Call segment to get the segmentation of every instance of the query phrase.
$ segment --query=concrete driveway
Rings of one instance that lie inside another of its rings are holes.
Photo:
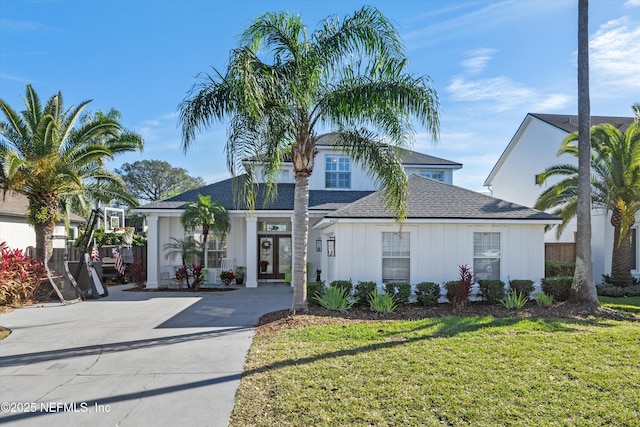
[[[123,292],[129,285],[110,288],[109,297],[66,306],[56,303],[24,308],[0,315],[0,324],[13,330],[12,334],[0,343],[0,422],[18,426],[215,426],[227,426],[245,358],[253,336],[253,328],[262,314],[291,307],[292,289],[284,285],[267,285],[257,288],[215,293]]]

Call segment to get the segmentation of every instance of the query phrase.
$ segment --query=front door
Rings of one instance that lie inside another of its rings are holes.
[[[269,279],[274,280],[281,280],[285,278],[285,270],[290,269],[292,264],[292,240],[290,235],[259,235],[258,258],[259,263],[258,274],[259,279],[265,280]]]

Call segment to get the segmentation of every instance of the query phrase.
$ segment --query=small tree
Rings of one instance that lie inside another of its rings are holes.
[[[193,257],[198,255],[200,250],[198,242],[192,236],[188,236],[184,239],[171,238],[172,242],[167,243],[163,246],[166,252],[165,256],[167,260],[172,259],[178,256],[180,257],[182,268],[185,273],[187,286],[190,287],[189,279],[186,273],[188,271],[187,262]]]
[[[207,244],[208,236],[210,232],[220,235],[230,231],[230,221],[226,210],[223,206],[211,201],[211,197],[199,195],[198,201],[186,203],[184,214],[180,217],[184,227],[193,230],[198,226],[202,226],[202,240],[200,243],[202,250],[200,263],[204,266],[204,261]]]

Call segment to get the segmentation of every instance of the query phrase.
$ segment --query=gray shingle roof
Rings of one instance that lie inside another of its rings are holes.
[[[4,195],[0,191],[0,214],[12,216],[26,216],[28,210],[29,202],[28,198],[22,194],[11,191],[7,191]],[[86,219],[76,214],[72,213],[69,216],[70,221],[75,223],[78,222],[84,222]]]
[[[182,209],[186,203],[197,200],[198,195],[210,196],[211,200],[223,206],[228,210],[246,209],[246,204],[242,201],[237,201],[235,195],[245,181],[246,175],[225,180],[183,193],[162,201],[153,202],[140,206],[136,210],[155,209]],[[344,191],[322,190],[310,190],[309,210],[333,210],[355,201],[374,192],[372,191]],[[260,183],[256,200],[256,210],[293,210],[294,200],[294,183],[282,183],[277,185],[278,197],[268,204],[264,205],[266,185]],[[234,193],[234,185],[236,190]]]
[[[530,115],[570,133],[577,132],[578,130],[578,117],[574,115],[542,114],[536,113],[529,113]],[[629,117],[599,116],[591,116],[591,126],[607,123],[611,124],[623,132],[632,124],[635,118]]]
[[[558,220],[556,216],[452,185],[421,177],[417,175],[413,175],[409,178],[408,219],[492,219],[515,220]],[[376,192],[336,211],[326,216],[330,218],[393,218],[393,214],[385,208],[380,192]]]

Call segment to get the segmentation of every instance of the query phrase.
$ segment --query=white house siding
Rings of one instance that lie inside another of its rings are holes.
[[[500,279],[506,283],[511,279],[530,279],[538,284],[544,273],[544,224],[458,224],[452,223],[408,223],[403,225],[401,231],[409,233],[411,254],[410,269],[410,282],[414,284],[424,281],[441,283],[458,278],[459,265],[473,266],[473,232],[499,232],[501,237],[501,258]],[[336,256],[326,260],[329,267],[333,264],[324,278],[328,283],[334,280],[352,280],[354,284],[360,281],[374,281],[382,285],[382,232],[398,232],[400,227],[396,224],[375,222],[357,223],[339,222],[323,230],[325,235],[335,234],[336,244]]]
[[[36,242],[35,231],[33,227],[27,223],[25,219],[17,216],[0,216],[0,242],[6,242],[10,248],[15,249],[25,250],[30,247],[36,247]],[[54,235],[66,235],[65,229],[64,225],[56,225],[54,228]],[[77,226],[71,226],[70,231],[71,235],[78,236]]]
[[[495,174],[491,179],[490,184],[492,196],[526,206],[534,206],[539,195],[547,188],[553,185],[558,179],[551,179],[542,185],[535,185],[535,176],[544,171],[547,167],[557,164],[577,164],[577,159],[568,155],[557,157],[557,153],[563,140],[567,136],[566,132],[536,118],[528,117],[516,134],[512,143],[507,147],[507,151],[502,159],[503,163],[497,165]],[[574,242],[575,221],[571,221],[558,241],[556,237],[556,231],[552,230],[547,233],[544,239],[548,242]]]

